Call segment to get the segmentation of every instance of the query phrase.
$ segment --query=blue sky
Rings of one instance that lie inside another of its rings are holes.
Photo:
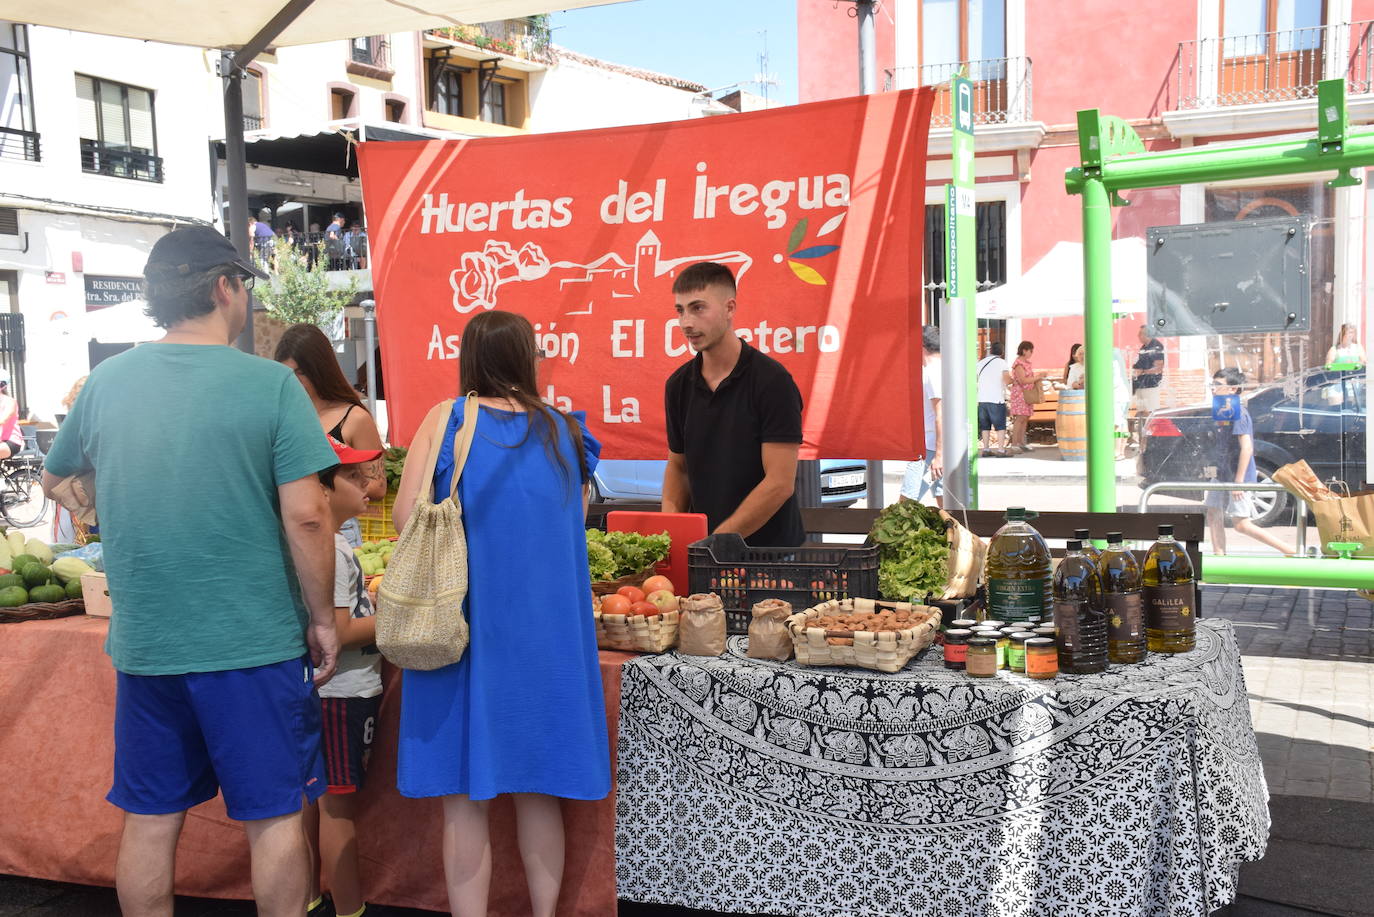
[[[796,0],[631,0],[619,3],[558,13],[552,17],[554,43],[569,49],[620,64],[649,69],[716,88],[740,82],[747,91],[760,93],[760,87],[750,83],[759,71],[758,55],[763,51],[766,36],[770,70],[780,85],[768,88],[767,95],[790,104],[797,102],[796,43]]]

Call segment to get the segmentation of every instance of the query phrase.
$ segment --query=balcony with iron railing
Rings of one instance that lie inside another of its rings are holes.
[[[1031,100],[1031,59],[1024,57],[1013,57],[896,68],[885,71],[885,89],[890,90],[907,86],[933,86],[937,90],[931,121],[932,129],[949,128],[952,124],[952,107],[949,89],[949,81],[963,70],[974,85],[974,121],[978,125],[1026,123],[1032,121]]]
[[[14,128],[0,127],[0,159],[13,159],[37,162],[41,160],[40,133]]]
[[[101,142],[82,138],[80,144],[82,170],[88,173],[159,183],[163,181],[163,159],[150,153],[134,150],[113,148]]]
[[[270,272],[275,273],[276,260],[279,256],[277,249],[278,239],[283,239],[290,243],[292,251],[302,260],[307,268],[313,268],[316,263],[323,261],[327,271],[363,270],[369,268],[368,238],[365,229],[357,233],[335,233],[333,238],[326,232],[295,232],[274,237],[254,238],[253,243],[256,260],[267,267]]]
[[[1183,41],[1178,44],[1175,87],[1176,110],[1183,111],[1315,99],[1320,80],[1344,76],[1348,95],[1370,94],[1374,68],[1370,45],[1374,20],[1350,23]]]
[[[431,29],[427,34],[444,40],[470,45],[481,50],[495,51],[514,57],[550,64],[552,39],[551,28],[546,16],[535,16]]]
[[[346,69],[349,73],[377,79],[388,80],[394,75],[394,69],[390,61],[389,42],[386,36],[382,35],[356,37],[350,40],[349,58]]]

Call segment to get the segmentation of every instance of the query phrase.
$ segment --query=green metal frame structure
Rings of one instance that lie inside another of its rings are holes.
[[[1206,147],[1154,153],[1145,152],[1143,141],[1124,120],[1088,109],[1077,113],[1081,165],[1066,171],[1066,192],[1082,196],[1085,344],[1088,355],[1085,370],[1087,409],[1088,509],[1093,512],[1116,511],[1112,364],[1106,357],[1113,352],[1113,327],[1110,247],[1112,231],[1111,207],[1127,205],[1120,191],[1335,170],[1339,172],[1331,186],[1360,184],[1352,169],[1374,166],[1374,130],[1350,131],[1346,112],[1344,79],[1321,81],[1318,86],[1318,136],[1306,141],[1287,140],[1216,149]],[[1271,559],[1224,558],[1229,577],[1247,569],[1273,583],[1275,565],[1288,568],[1278,574],[1282,585],[1327,585],[1333,576],[1352,583],[1374,581],[1374,562],[1344,558],[1319,560],[1324,574],[1316,577],[1311,562],[1277,565]],[[1343,575],[1335,567],[1351,567]]]

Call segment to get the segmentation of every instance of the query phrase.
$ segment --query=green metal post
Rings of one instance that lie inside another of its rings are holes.
[[[1244,584],[1328,588],[1367,589],[1374,585],[1374,559],[1266,557],[1240,557],[1233,555],[1209,555],[1203,555],[1201,580],[1214,584]]]
[[[1111,287],[1111,209],[1108,193],[1100,179],[1087,179],[1083,185],[1083,228],[1085,349],[1085,382],[1087,409],[1088,511],[1093,512],[1116,512],[1116,493],[1113,364],[1113,321]]]

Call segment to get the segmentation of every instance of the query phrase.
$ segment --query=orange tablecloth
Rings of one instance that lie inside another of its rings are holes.
[[[122,812],[103,800],[112,780],[114,671],[102,648],[107,621],[83,616],[0,626],[0,873],[112,886]],[[438,801],[402,799],[395,789],[396,742],[400,695],[397,674],[390,670],[366,788],[360,798],[359,841],[365,895],[372,902],[447,911],[441,860],[441,807]],[[559,914],[605,917],[616,913],[614,856],[615,790],[605,801],[564,803],[567,855]],[[251,899],[247,844],[241,827],[228,818],[218,798],[190,811],[178,851],[176,889],[181,895]],[[492,808],[493,872],[491,914],[526,915],[530,909],[514,833],[514,815],[507,801],[499,801]],[[617,733],[621,666],[630,654],[602,652],[601,665],[612,751]]]

